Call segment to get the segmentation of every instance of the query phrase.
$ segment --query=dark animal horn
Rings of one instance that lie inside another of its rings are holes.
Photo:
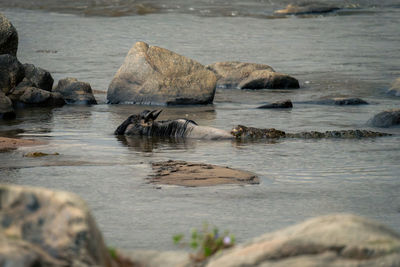
[[[156,120],[157,118],[163,110],[159,110],[159,111],[153,114],[153,120]],[[156,111],[158,110],[154,110],[153,112],[152,110],[152,113]]]

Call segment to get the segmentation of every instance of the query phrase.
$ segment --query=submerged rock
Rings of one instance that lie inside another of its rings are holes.
[[[369,104],[368,102],[362,99],[358,98],[333,98],[332,100],[334,105],[360,105]]]
[[[36,140],[24,139],[9,138],[5,137],[0,137],[0,152],[8,151],[16,149],[20,147],[27,146],[41,145],[45,143],[44,142]]]
[[[339,97],[335,98],[325,99],[309,101],[299,102],[299,103],[304,104],[308,104],[327,105],[337,105],[341,106],[352,105],[366,105],[370,104],[366,101],[360,98],[350,98]]]
[[[394,83],[393,83],[391,87],[388,91],[387,93],[391,95],[398,96],[400,96],[400,78],[399,78],[397,79],[396,79]]]
[[[4,92],[6,94],[23,80],[25,73],[23,65],[20,63],[16,57],[8,54],[3,54],[5,55],[0,55],[0,90]]]
[[[12,101],[1,91],[0,92],[0,119],[14,119],[16,115],[12,105]]]
[[[77,104],[92,105],[96,105],[97,102],[93,94],[92,88],[91,88],[90,84],[85,82],[81,82],[74,78],[64,78],[66,79],[61,79],[58,83],[57,87],[52,92],[60,93],[67,104]]]
[[[366,123],[368,124],[375,127],[388,127],[398,125],[400,125],[400,109],[390,109],[392,110],[387,110],[379,113],[377,114]]]
[[[241,89],[254,89],[252,90],[261,89],[296,89],[300,88],[298,80],[286,74],[276,72],[272,72],[268,70],[258,70],[253,72],[245,79],[239,83],[238,87]]]
[[[279,108],[277,109],[284,108],[292,108],[293,106],[291,100],[284,100],[286,101],[273,102],[275,103],[267,104],[257,107],[260,109],[274,109]]]
[[[23,64],[23,65],[25,72],[25,78],[33,83],[34,87],[36,87],[47,91],[51,91],[52,89],[53,83],[54,81],[51,75],[48,71],[41,68],[37,67],[32,64]]]
[[[104,243],[103,238],[85,202],[77,196],[70,193],[53,191],[47,189],[26,187],[10,185],[0,185],[0,196],[1,202],[0,213],[0,257],[2,265],[7,266],[111,266],[111,260],[110,255]]]
[[[199,104],[208,104],[213,102],[216,85],[216,78],[213,72],[209,71],[202,64],[163,48],[149,45],[143,42],[137,42],[130,50],[124,62],[115,75],[108,89],[107,96],[108,103],[113,104],[156,104],[160,105]]]
[[[284,9],[275,11],[274,13],[280,15],[298,15],[315,14],[319,14],[333,12],[340,9],[339,7],[335,6],[328,5],[321,3],[308,3],[304,2],[306,3],[294,4],[290,4]]]
[[[263,64],[251,63],[246,63],[234,61],[230,62],[218,62],[207,66],[207,70],[208,69],[214,72],[217,78],[217,88],[236,88],[241,82],[249,77],[252,72],[259,70],[264,70],[274,72],[273,68],[267,65]]]
[[[12,24],[5,16],[0,13],[0,54],[9,54],[15,56],[16,56],[18,48],[18,34],[15,28]]]
[[[396,232],[381,224],[358,216],[352,215],[339,214],[319,217],[308,220],[304,222],[275,232],[269,233],[216,255],[210,259],[206,266],[211,267],[224,266],[228,267],[239,266],[305,266],[363,266],[367,267],[380,266],[386,267],[400,265],[400,235]]]
[[[155,174],[149,178],[150,183],[161,184],[187,186],[191,187],[206,186],[211,186],[225,184],[259,184],[259,178],[253,173],[210,164],[198,163],[193,163],[182,161],[178,161],[168,160],[170,161],[152,163],[153,170],[155,171]]]

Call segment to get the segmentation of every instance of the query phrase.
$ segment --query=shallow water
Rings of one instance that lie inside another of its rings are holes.
[[[108,243],[113,246],[131,249],[174,249],[171,240],[173,234],[188,231],[206,221],[232,231],[240,241],[316,216],[336,212],[355,213],[383,222],[400,232],[400,128],[374,129],[366,127],[366,121],[380,111],[399,106],[400,99],[387,96],[385,92],[393,80],[400,76],[400,9],[393,4],[379,5],[371,1],[364,1],[359,8],[348,12],[305,18],[291,16],[284,19],[269,19],[252,16],[225,17],[214,4],[209,7],[219,16],[200,16],[174,10],[143,16],[84,16],[84,12],[72,12],[67,8],[52,9],[49,4],[40,10],[9,8],[2,11],[18,29],[20,40],[18,56],[21,62],[29,62],[49,70],[56,80],[71,76],[90,83],[94,89],[105,91],[129,49],[137,41],[145,41],[152,45],[158,45],[192,58],[204,64],[229,60],[265,63],[300,80],[302,88],[294,91],[276,90],[251,91],[230,89],[218,90],[213,105],[198,107],[164,107],[160,119],[187,117],[200,124],[228,130],[238,124],[268,128],[273,127],[290,132],[360,128],[393,133],[392,137],[356,140],[307,140],[249,141],[245,142],[189,140],[179,142],[138,138],[116,138],[112,133],[126,117],[149,107],[124,105],[105,105],[105,94],[97,94],[100,105],[90,107],[70,106],[53,109],[40,108],[20,110],[15,121],[0,123],[0,135],[34,138],[47,141],[46,145],[22,148],[12,152],[0,153],[0,182],[40,186],[75,192],[88,202]],[[193,161],[224,165],[255,172],[260,176],[261,184],[256,186],[223,186],[206,188],[158,187],[146,183],[146,178],[151,172],[149,162],[169,159]],[[299,102],[338,96],[361,97],[372,104],[350,107],[304,104]],[[290,98],[294,103],[294,109],[284,111],[255,109],[259,104]],[[27,158],[22,156],[29,151],[57,152],[61,155],[42,158]],[[285,5],[258,1],[267,5],[266,15]],[[241,6],[242,2],[235,2],[232,7],[250,12],[251,8]]]

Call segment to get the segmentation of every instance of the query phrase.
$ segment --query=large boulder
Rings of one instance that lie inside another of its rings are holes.
[[[112,262],[109,252],[104,243],[103,238],[87,206],[83,200],[74,194],[43,189],[10,185],[0,185],[0,262],[2,266],[111,266]]]
[[[163,48],[149,45],[143,42],[137,42],[130,50],[124,62],[115,75],[108,89],[107,96],[108,103],[113,104],[159,104],[163,105],[186,104],[207,104],[212,103],[214,97],[216,85],[216,78],[213,72],[207,70],[204,66],[197,62]]]
[[[398,125],[400,124],[400,109],[390,109],[392,110],[387,110],[379,113],[377,114],[366,123],[368,124],[375,127],[388,127]]]
[[[54,81],[51,75],[48,71],[41,68],[37,67],[32,64],[23,64],[25,72],[25,77],[33,83],[35,84],[35,87],[48,91],[52,90],[53,83]]]
[[[74,78],[67,78],[59,80],[57,87],[52,91],[55,92],[60,93],[67,104],[82,104],[87,105],[98,104],[93,94],[92,88],[91,88],[90,84],[85,82],[81,82]]]
[[[252,72],[248,77],[239,83],[238,87],[241,89],[251,89],[255,90],[260,89],[296,89],[300,88],[298,80],[286,74],[271,71],[267,70],[258,70]]]
[[[25,73],[23,65],[20,63],[16,57],[8,54],[3,54],[5,55],[0,55],[0,90],[4,92],[6,94],[20,82],[23,80]]]
[[[400,78],[399,78],[397,79],[396,79],[394,83],[393,83],[391,87],[388,91],[387,93],[391,95],[398,96],[400,96]]]
[[[16,116],[12,105],[12,101],[1,91],[0,92],[0,119],[12,119]]]
[[[205,266],[212,267],[223,266],[227,267],[242,266],[352,266],[400,266],[400,235],[392,230],[379,223],[360,217],[352,215],[330,215],[312,219],[300,224],[292,226],[282,230],[267,234],[215,256]]]
[[[51,92],[38,88],[30,86],[19,85],[15,88],[14,88],[8,96],[12,101],[14,106],[19,108],[40,106],[41,107],[53,107],[62,106],[66,103],[60,93]]]
[[[18,35],[16,29],[6,17],[0,13],[0,54],[10,54],[16,56],[18,47]]]
[[[246,63],[234,61],[230,62],[219,62],[209,65],[207,65],[207,69],[213,71],[217,77],[217,88],[234,88],[238,87],[239,83],[248,78],[252,72],[259,70],[265,70],[269,71],[274,72],[273,68],[267,65],[263,64],[251,63]]]

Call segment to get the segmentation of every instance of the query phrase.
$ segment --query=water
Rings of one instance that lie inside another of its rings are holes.
[[[393,80],[400,76],[400,10],[397,1],[329,1],[347,8],[338,13],[304,18],[294,17],[272,19],[273,10],[283,8],[289,2],[281,1],[204,1],[165,2],[165,8],[155,2],[103,1],[49,1],[41,3],[22,1],[0,1],[2,11],[18,29],[20,40],[18,55],[21,62],[28,62],[49,70],[56,80],[71,76],[90,83],[95,90],[106,91],[109,83],[131,46],[138,40],[161,46],[206,64],[218,61],[236,60],[269,64],[278,71],[287,73],[299,79],[302,89],[293,91],[271,90],[254,91],[218,90],[213,105],[198,107],[165,107],[160,119],[187,117],[200,124],[228,130],[236,124],[268,128],[273,127],[290,132],[361,128],[394,133],[393,137],[356,140],[307,140],[249,141],[245,142],[190,140],[179,142],[138,138],[116,138],[112,133],[126,117],[149,107],[122,105],[105,105],[105,94],[97,94],[100,105],[90,107],[70,106],[52,109],[42,108],[19,110],[15,121],[0,123],[0,135],[39,139],[48,142],[42,146],[21,148],[15,151],[0,154],[0,182],[45,187],[76,192],[88,202],[109,245],[130,249],[173,249],[171,235],[201,226],[204,220],[232,231],[240,241],[316,216],[337,212],[354,213],[380,221],[400,232],[400,128],[370,129],[365,122],[375,114],[385,109],[398,107],[400,98],[388,97],[385,92]],[[160,189],[147,183],[146,177],[151,173],[150,162],[169,159],[211,163],[252,171],[259,175],[262,184],[254,186],[226,186],[199,188],[164,186]],[[344,107],[295,103],[335,96],[361,97],[372,104],[364,106]],[[254,109],[260,104],[290,98],[294,103],[293,110],[283,111]],[[152,14],[137,17],[137,12],[125,8],[131,4],[151,4],[159,8]],[[42,158],[27,158],[22,156],[29,151],[57,152],[61,155]],[[97,3],[95,12],[88,7],[88,3]],[[228,15],[231,10],[240,10],[239,15]],[[200,13],[204,9],[211,10],[208,14]],[[167,8],[178,4],[181,8]]]

